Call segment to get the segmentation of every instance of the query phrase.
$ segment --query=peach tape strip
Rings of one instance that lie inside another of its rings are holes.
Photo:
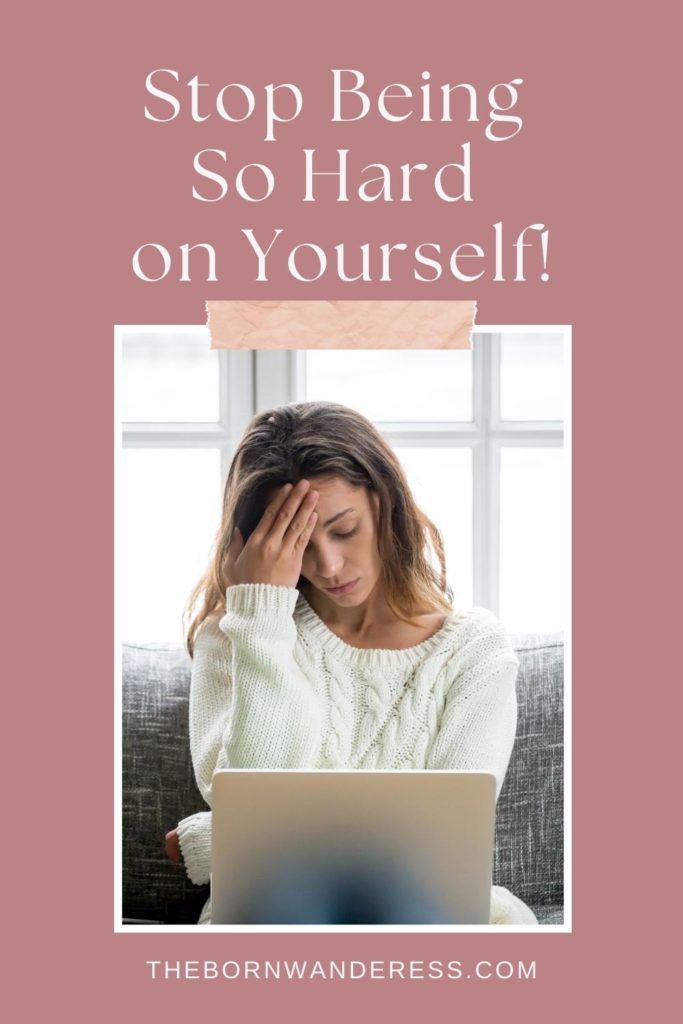
[[[240,301],[207,301],[208,323],[212,348],[254,349],[345,348],[469,348],[476,307],[475,301],[441,301],[427,300],[405,301]]]

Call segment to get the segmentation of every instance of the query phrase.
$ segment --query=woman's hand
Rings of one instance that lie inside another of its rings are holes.
[[[288,484],[283,486],[265,510],[259,523],[245,544],[238,527],[235,531],[225,558],[224,569],[230,585],[257,583],[295,587],[301,573],[303,555],[317,520],[317,515],[314,510],[319,493],[311,489],[309,481],[301,480],[295,486]]]
[[[165,834],[165,851],[170,860],[175,864],[179,864],[181,860],[181,852],[177,828]]]

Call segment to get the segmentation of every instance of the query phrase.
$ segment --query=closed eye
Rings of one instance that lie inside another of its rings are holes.
[[[351,530],[347,532],[337,532],[333,534],[336,538],[341,539],[347,539],[355,535],[358,531],[358,527],[356,527]]]
[[[359,530],[359,526],[358,525],[353,528],[345,532],[337,531],[330,535],[336,539],[344,540],[352,538]],[[314,542],[310,539],[305,550],[308,551],[314,546]]]

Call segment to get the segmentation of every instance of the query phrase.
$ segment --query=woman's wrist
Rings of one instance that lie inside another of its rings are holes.
[[[252,623],[255,618],[266,620],[270,631],[280,623],[290,629],[299,593],[297,589],[293,587],[261,583],[247,583],[230,586],[226,589],[226,613],[219,626],[224,632],[231,633],[243,623]]]
[[[179,848],[187,874],[191,881],[198,886],[209,881],[211,861],[211,812],[199,812],[181,820],[176,827]]]

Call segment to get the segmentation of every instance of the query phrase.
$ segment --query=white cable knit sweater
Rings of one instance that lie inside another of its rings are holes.
[[[416,646],[399,650],[354,649],[330,631],[295,588],[262,584],[247,584],[227,588],[227,615],[205,621],[196,638],[190,698],[190,743],[197,784],[210,807],[213,770],[221,768],[481,769],[495,773],[499,793],[514,741],[516,722],[515,680],[518,662],[502,627],[492,614],[482,609],[450,615],[438,633]],[[188,875],[197,885],[209,881],[211,836],[210,812],[200,812],[178,823],[180,845]],[[492,920],[502,923],[534,923],[532,912],[506,890],[494,887]],[[209,920],[208,903],[199,923]]]

